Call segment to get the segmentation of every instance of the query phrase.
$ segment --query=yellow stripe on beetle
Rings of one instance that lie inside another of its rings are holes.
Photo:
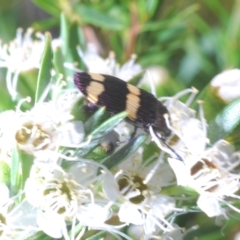
[[[126,110],[128,114],[129,119],[133,121],[137,118],[137,113],[140,106],[140,98],[137,96],[131,93],[130,93],[125,97],[127,97],[126,106]]]
[[[95,103],[99,102],[98,101],[98,97],[103,93],[105,89],[104,90],[104,85],[100,83],[93,81],[92,81],[89,86],[88,86],[86,90],[87,90],[87,99],[92,102]]]
[[[94,78],[94,80],[103,82],[105,79],[105,77],[103,75],[94,73],[88,73],[93,80]]]
[[[130,93],[134,94],[138,96],[140,96],[141,92],[140,89],[132,85],[128,84],[127,83],[127,87]]]

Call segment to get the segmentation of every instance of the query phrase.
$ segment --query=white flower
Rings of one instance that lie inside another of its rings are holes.
[[[201,153],[205,148],[205,146],[208,141],[206,134],[206,125],[201,104],[199,104],[199,111],[200,119],[198,119],[194,110],[189,107],[193,100],[196,94],[196,89],[187,89],[171,97],[165,97],[159,98],[167,108],[169,113],[169,117],[165,117],[165,120],[169,129],[171,130],[172,134],[167,140],[166,142],[174,151],[174,152],[168,147],[167,147],[158,139],[153,131],[152,127],[149,128],[152,138],[160,148],[167,152],[175,158],[178,153],[178,159],[181,160],[185,158],[189,153],[194,154]],[[186,103],[179,101],[179,98],[190,93],[190,95]]]
[[[0,203],[0,239],[8,240],[15,239],[25,239],[33,234],[35,234],[38,230],[35,219],[34,209],[24,200],[16,206],[13,199],[9,197],[9,191],[5,184],[0,184],[0,194],[1,198]]]
[[[52,169],[42,168],[38,165],[33,165],[30,178],[27,179],[25,186],[26,197],[27,201],[40,210],[37,216],[37,222],[40,228],[46,233],[52,237],[59,238],[63,236],[68,239],[67,231],[66,226],[66,220],[70,221],[74,221],[74,217],[75,218],[81,204],[91,202],[91,191],[75,181],[68,176],[60,167],[56,167],[56,169]]]
[[[209,217],[216,216],[224,213],[224,209],[221,207],[221,203],[225,204],[230,208],[240,212],[227,201],[227,197],[231,197],[236,199],[240,198],[239,196],[235,194],[239,188],[239,175],[231,173],[236,166],[239,166],[240,160],[239,153],[237,160],[233,148],[226,141],[220,140],[210,148],[206,148],[201,154],[190,155],[184,159],[184,163],[169,158],[169,162],[176,175],[178,185],[188,186],[192,188],[200,194],[197,204]],[[234,158],[235,162],[228,161]]]
[[[87,48],[86,52],[82,52],[82,51],[79,47],[78,50],[79,56],[80,56],[87,68],[89,72],[105,74],[115,76],[123,80],[127,81],[142,71],[140,65],[135,63],[136,56],[132,55],[131,59],[120,67],[118,63],[116,62],[114,53],[110,53],[108,58],[104,59],[100,57],[95,46],[94,45],[89,43],[87,46]]]
[[[146,69],[146,73],[141,81],[141,87],[142,85],[147,87],[151,86],[151,83],[158,87],[166,83],[169,78],[169,73],[167,69],[162,66],[159,66],[155,65],[157,66],[152,66]]]
[[[114,129],[118,134],[119,140],[119,142],[124,142],[128,141],[129,137],[130,139],[131,134],[134,130],[134,126],[131,124],[125,121],[123,121],[119,123]]]
[[[22,150],[30,154],[35,155],[50,151],[57,151],[60,146],[76,147],[80,144],[84,136],[84,130],[82,122],[78,121],[69,121],[73,119],[71,114],[62,107],[62,105],[59,106],[51,102],[41,103],[37,104],[29,111],[23,112],[18,109],[16,112],[12,111],[3,112],[0,115],[1,130],[2,134],[0,140],[2,143],[1,147],[2,151],[9,152],[11,151],[15,144]]]
[[[118,215],[120,221],[126,224],[142,225],[144,229],[144,236],[150,235],[154,232],[160,229],[168,231],[173,229],[170,223],[163,218],[171,212],[174,211],[175,203],[174,199],[166,197],[160,195],[161,187],[168,186],[174,184],[174,177],[172,172],[168,165],[169,164],[158,164],[159,162],[152,164],[148,164],[157,156],[154,156],[144,163],[142,161],[142,153],[140,148],[135,154],[118,166],[118,171],[115,175],[115,183],[109,179],[105,179],[109,184],[103,186],[109,187],[105,191],[110,200],[115,201],[118,199],[119,210]],[[169,199],[166,202],[165,199]]]
[[[69,237],[67,231],[67,222],[70,223],[73,230],[78,223],[82,226],[89,227],[93,229],[100,229],[110,231],[116,231],[114,226],[109,225],[104,222],[111,217],[111,214],[109,200],[103,197],[105,195],[99,191],[99,187],[105,174],[110,174],[110,172],[96,163],[89,161],[80,160],[70,166],[67,174],[61,167],[52,165],[48,166],[37,164],[33,165],[30,177],[26,182],[25,188],[26,198],[32,205],[38,209],[37,222],[40,228],[47,234],[52,237],[57,238],[63,237],[66,239],[76,239],[71,237]],[[79,239],[84,233],[84,227],[83,230],[77,238]]]
[[[42,55],[44,47],[45,38],[43,34],[37,33],[36,35],[37,39],[35,41],[32,37],[33,33],[33,29],[29,28],[24,35],[22,28],[17,30],[16,38],[9,45],[5,45],[1,44],[0,47],[0,67],[7,68],[7,87],[10,94],[15,101],[17,94],[17,84],[19,73],[23,71],[29,70],[35,68],[39,68],[40,62]]]
[[[11,153],[14,145],[14,136],[16,120],[16,115],[14,111],[10,110],[8,111],[7,111],[0,113],[0,145],[1,157],[4,159],[6,159],[5,155],[6,156],[10,156]]]
[[[231,70],[227,70],[215,76],[211,81],[211,86],[216,90],[218,95],[221,99],[227,103],[229,103],[236,99],[240,97],[240,93],[238,90],[240,87],[240,70],[238,69],[229,69]]]
[[[149,212],[146,216],[145,222],[143,226],[144,226],[145,236],[149,238],[156,233],[171,232],[175,230],[175,226],[170,222],[170,219],[166,219],[167,215],[172,214],[176,211],[180,210],[175,208],[175,200],[172,198],[167,196],[157,195],[156,198],[151,201],[147,207],[148,209],[149,207]]]
[[[174,224],[175,229],[173,231],[164,233],[161,237],[161,240],[184,240],[186,235],[190,232],[195,230],[199,227],[194,226],[189,229],[186,231],[185,229],[181,228],[178,226]]]

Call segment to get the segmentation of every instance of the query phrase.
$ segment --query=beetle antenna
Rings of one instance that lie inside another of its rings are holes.
[[[183,162],[183,160],[181,156],[177,153],[176,152],[176,151],[169,146],[165,141],[165,140],[157,136],[165,146],[169,149],[175,154],[177,159]]]
[[[160,140],[163,145],[164,143],[164,147],[165,145],[171,152],[175,154],[176,158],[180,161],[184,162],[182,157],[177,153],[176,152],[176,151],[169,146],[166,142],[165,138],[158,136],[158,134],[154,131],[152,127],[150,126],[149,128],[151,136],[153,136]]]

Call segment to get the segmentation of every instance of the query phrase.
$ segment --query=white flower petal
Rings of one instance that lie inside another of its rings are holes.
[[[25,200],[24,200],[17,206],[11,214],[12,219],[13,217],[13,222],[16,226],[20,227],[29,228],[29,230],[34,228],[37,229],[37,224],[36,220],[37,216],[37,209],[35,208],[31,205]]]
[[[80,223],[90,227],[98,227],[103,226],[105,221],[110,217],[109,210],[108,208],[95,204],[90,204],[82,206],[77,214],[77,218],[80,222]]]
[[[120,196],[120,192],[119,191],[118,186],[113,176],[109,174],[105,174],[103,178],[103,181],[102,185],[104,194],[107,198],[108,199],[112,201],[116,201],[116,199]]]
[[[0,200],[0,206],[4,205],[9,199],[9,190],[7,186],[5,184],[1,183],[0,186],[0,197],[1,195]]]
[[[40,195],[39,190],[37,182],[32,179],[33,178],[28,178],[25,184],[25,188],[26,200],[34,206],[38,207],[41,201],[41,193]]]
[[[202,128],[201,122],[197,119],[193,118],[191,118],[189,119],[183,123],[182,122],[182,127],[181,131],[182,133],[182,137],[187,148],[191,153],[192,154],[198,155],[202,153],[204,150],[205,149],[206,137]]]
[[[129,224],[131,223],[137,225],[141,225],[145,222],[144,221],[140,212],[138,208],[132,204],[128,203],[126,203],[121,206],[119,212],[118,211],[119,220],[122,222],[126,222],[124,223]]]
[[[227,70],[215,76],[211,81],[211,86],[212,86],[217,89],[219,95],[222,99],[228,103],[236,99],[236,98],[240,97],[240,90],[239,92],[240,84],[240,70],[238,69],[230,69],[232,70]]]
[[[84,162],[77,162],[70,166],[68,173],[69,171],[69,173],[72,177],[74,179],[80,184],[90,182],[96,178],[98,170],[98,166],[93,163],[92,165],[90,162],[86,162],[82,161]]]
[[[63,125],[58,129],[61,133],[61,137],[60,144],[62,146],[69,146],[72,144],[76,145],[81,143],[84,137],[84,127],[82,122],[80,121],[77,121],[73,122],[69,122]]]
[[[209,216],[207,217],[212,217],[217,216],[222,214],[224,212],[221,209],[219,201],[214,197],[206,194],[201,194],[203,195],[200,195],[198,200],[197,203],[198,207],[204,212]]]
[[[184,163],[178,160],[172,158],[168,158],[168,161],[174,172],[177,180],[178,185],[187,186],[192,182],[188,168],[186,167]]]
[[[55,215],[47,213],[43,213],[39,215],[38,216],[37,221],[38,225],[42,231],[43,231],[48,235],[51,237],[56,238],[61,238],[63,234],[63,228],[66,228],[66,225],[64,219],[60,218],[59,215]]]

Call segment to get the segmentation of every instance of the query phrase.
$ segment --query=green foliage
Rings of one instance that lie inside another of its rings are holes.
[[[35,103],[37,103],[40,99],[42,94],[44,94],[44,90],[49,88],[47,87],[50,83],[51,76],[52,62],[52,57],[51,40],[51,36],[48,34],[46,34],[46,39],[45,48],[42,57],[41,63],[41,67],[39,70],[39,72],[37,82],[35,97]]]
[[[94,42],[99,48],[100,52],[105,58],[110,51],[114,51],[118,62],[122,63],[129,59],[134,52],[138,55],[137,62],[143,66],[144,71],[128,82],[137,85],[148,67],[161,66],[169,72],[165,82],[158,85],[157,93],[166,96],[172,95],[188,87],[195,86],[200,92],[198,98],[204,101],[203,106],[206,119],[209,124],[208,129],[208,134],[211,144],[222,138],[234,142],[236,148],[240,148],[239,126],[240,116],[240,98],[229,104],[225,103],[218,98],[217,93],[209,84],[214,75],[228,68],[239,67],[240,63],[240,13],[240,1],[214,0],[192,1],[188,0],[184,1],[149,0],[121,1],[79,0],[75,1],[61,0],[31,0],[35,5],[49,14],[47,19],[36,20],[28,23],[36,30],[51,30],[56,27],[62,43],[61,47],[53,49],[51,34],[45,33],[46,40],[40,69],[22,72],[19,78],[21,82],[19,92],[22,97],[29,96],[38,102],[47,86],[53,81],[57,82],[59,76],[66,81],[66,89],[74,85],[67,80],[74,72],[63,65],[67,62],[75,63],[78,68],[86,69],[84,63],[78,54],[76,49],[79,45],[84,49],[87,42]],[[87,113],[83,110],[84,106],[83,99],[79,99],[71,111],[76,120],[83,120],[86,135],[85,140],[92,139],[90,144],[83,148],[79,148],[74,154],[79,157],[95,159],[110,169],[115,167],[134,152],[140,146],[144,146],[143,161],[149,159],[154,153],[159,154],[159,149],[154,143],[146,144],[147,135],[138,135],[133,141],[129,142],[112,154],[108,155],[97,148],[100,141],[120,122],[126,117],[126,112],[121,113],[110,118],[102,107],[94,113]],[[12,168],[9,176],[9,169],[4,170],[7,177],[6,181],[15,195],[21,189],[29,175],[32,164],[32,158],[15,148],[12,153]],[[202,227],[193,231],[187,235],[185,239],[192,239],[196,236],[201,239],[223,239],[219,228],[214,225],[214,221],[200,214],[195,213],[194,217],[185,215],[179,218],[179,225],[189,224],[189,218],[194,224],[199,223]],[[0,37],[4,42],[14,38],[19,13],[4,1],[0,5]],[[7,93],[5,79],[6,70],[0,67],[0,94],[4,101],[0,101],[0,110],[14,109],[16,104]],[[194,202],[197,194],[190,189],[174,186],[162,190],[162,194],[192,196]],[[238,225],[238,221],[232,219],[226,230],[226,235],[231,237],[232,232]],[[106,232],[99,232],[86,239],[91,240],[105,238]],[[51,239],[40,232],[35,239]],[[53,67],[56,72],[55,78],[50,74]],[[23,104],[23,109],[29,109],[29,104]],[[51,98],[51,90],[46,97]]]
[[[240,122],[240,99],[237,99],[230,104],[221,111],[211,123],[210,121],[209,129],[208,134],[209,132],[209,137],[212,143],[222,138],[225,138],[236,129]]]
[[[117,114],[96,127],[92,129],[86,140],[88,140],[90,136],[91,141],[86,147],[78,149],[75,153],[76,156],[84,156],[94,149],[104,137],[105,136],[112,131],[114,127],[118,125],[125,117],[126,119],[127,114],[126,112],[122,112],[122,113]],[[92,124],[92,126],[97,126],[95,125],[96,123],[94,117],[90,120]],[[103,114],[104,113],[101,108],[95,115]]]
[[[140,135],[138,136],[130,142],[129,142],[124,146],[120,149],[102,161],[101,163],[110,169],[119,164],[125,159],[130,156],[146,141],[147,137],[146,135]]]

